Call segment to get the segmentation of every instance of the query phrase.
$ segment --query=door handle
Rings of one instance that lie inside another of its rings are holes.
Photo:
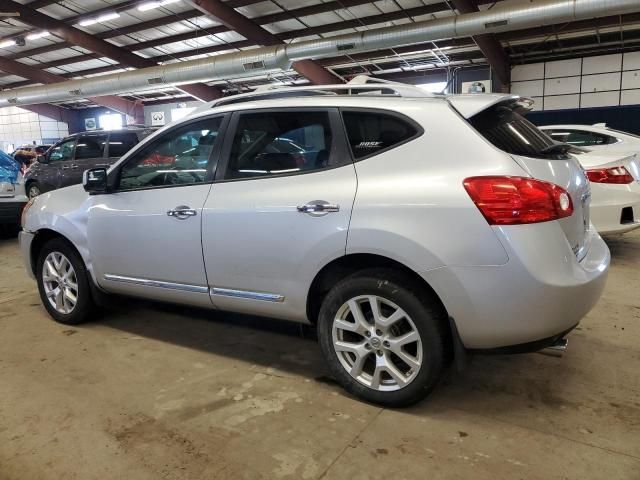
[[[322,216],[332,212],[339,212],[340,208],[338,204],[331,204],[328,202],[321,200],[315,200],[303,205],[297,206],[297,211],[301,213],[306,213],[313,216]]]
[[[64,169],[68,169],[71,167],[68,165],[62,165],[61,168]]]
[[[167,212],[167,216],[176,218],[182,220],[184,220],[190,217],[197,215],[197,211],[187,206],[178,206],[173,209],[168,211]]]
[[[77,169],[78,167],[78,165],[74,164],[72,164],[71,167],[73,169]]]

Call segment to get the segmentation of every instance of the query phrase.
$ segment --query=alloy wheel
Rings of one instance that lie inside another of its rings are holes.
[[[365,295],[351,298],[339,308],[333,322],[332,331],[333,347],[341,364],[349,374],[359,382],[377,391],[394,391],[405,387],[416,378],[422,364],[423,355],[421,338],[415,324],[406,312],[390,300],[374,295]]]
[[[78,300],[78,283],[76,273],[70,261],[64,254],[55,251],[48,254],[44,262],[42,273],[42,278],[45,294],[50,304],[58,313],[65,314],[70,314],[74,309]]]
[[[40,191],[38,187],[35,185],[33,185],[29,187],[28,196],[30,198],[34,198],[40,195]]]

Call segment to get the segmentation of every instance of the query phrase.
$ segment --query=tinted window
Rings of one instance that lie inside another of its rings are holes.
[[[415,126],[395,116],[372,112],[342,112],[348,138],[354,158],[358,159],[398,145],[414,137],[418,132]]]
[[[48,153],[49,157],[49,162],[55,162],[69,160],[73,159],[73,153],[74,149],[75,139],[70,139],[59,144],[53,147]]]
[[[217,117],[194,122],[175,130],[166,133],[129,159],[121,170],[119,188],[123,189],[146,188],[158,186],[195,184],[204,182],[208,164],[221,123],[221,117]]]
[[[338,164],[338,159],[331,155],[332,137],[328,112],[266,112],[241,114],[234,138],[226,178],[241,178],[292,173],[315,170]]]
[[[122,156],[126,153],[138,143],[138,136],[134,133],[112,133],[109,138],[109,146],[108,153],[109,157],[116,157],[118,158]]]
[[[558,130],[546,130],[546,132],[550,134],[553,139],[560,142],[568,143],[572,145],[584,147],[609,144],[615,142],[615,138],[594,132],[579,130],[556,129]]]
[[[554,145],[554,141],[549,136],[523,117],[506,106],[498,106],[485,110],[469,119],[472,126],[485,137],[488,141],[501,150],[511,154],[519,155],[537,158],[553,158],[567,155],[557,152],[547,153],[543,151]]]
[[[104,153],[104,148],[106,143],[107,135],[93,135],[89,136],[80,136],[76,145],[75,156],[75,160],[89,159],[102,158]]]

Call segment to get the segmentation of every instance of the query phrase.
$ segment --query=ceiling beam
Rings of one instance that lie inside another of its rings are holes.
[[[481,34],[472,37],[482,52],[498,78],[507,89],[510,84],[510,62],[507,54],[500,43],[493,34]],[[479,11],[477,4],[471,0],[451,0],[453,6],[457,9],[460,14],[474,13]]]
[[[23,77],[38,83],[46,84],[62,82],[68,80],[64,77],[53,74],[42,69],[21,63],[4,57],[0,57],[0,70],[15,75]],[[95,103],[125,114],[134,118],[134,122],[140,124],[144,124],[144,113],[142,104],[121,98],[117,96],[101,96],[99,97],[89,97],[89,99]]]
[[[315,27],[288,31],[275,35],[281,42],[308,35],[319,35],[336,31],[359,27],[363,25],[374,25],[384,22],[431,14],[449,8],[445,2],[426,6],[416,7],[404,10],[362,17],[356,20],[341,21]],[[174,42],[196,38],[202,34],[198,32],[189,32],[185,34],[181,34],[139,44],[123,47],[132,50],[140,48],[148,48]],[[240,41],[200,48],[196,53],[203,54],[217,53],[227,50],[238,49],[253,46],[253,42],[249,40]],[[79,56],[38,64],[38,68],[47,68],[60,67],[74,63],[94,59],[93,55],[81,55]],[[110,65],[103,67],[73,72],[63,75],[67,78],[114,71],[122,68],[122,65]],[[150,57],[155,62],[164,62],[169,60],[185,58],[194,55],[194,51],[189,50],[172,54]],[[307,11],[312,7],[316,13],[318,7],[325,5],[332,5],[336,3],[341,3],[353,6],[356,2],[367,3],[369,1],[357,0],[342,0],[339,2],[331,2],[310,7],[304,7],[288,12],[290,13]],[[8,87],[24,86],[24,83],[9,84]],[[222,28],[227,31],[225,26],[213,28]]]
[[[245,37],[248,40],[256,44],[265,46],[283,44],[282,40],[262,27],[252,20],[246,17],[228,5],[218,0],[188,0],[191,5],[219,21],[229,29],[234,31]],[[299,73],[310,80],[314,84],[324,84],[343,83],[341,79],[312,60],[293,61],[292,68]]]
[[[125,66],[141,68],[156,66],[154,61],[139,56],[133,53],[66,24],[62,21],[53,18],[12,0],[2,0],[11,8],[20,13],[22,21],[34,27],[46,30],[70,43],[110,58]],[[209,87],[204,84],[180,85],[180,89],[202,100],[207,101],[222,96],[222,90],[215,88]]]

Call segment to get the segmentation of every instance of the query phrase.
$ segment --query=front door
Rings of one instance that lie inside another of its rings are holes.
[[[224,167],[220,168],[203,212],[203,248],[207,275],[213,302],[218,308],[299,320],[305,320],[305,305],[308,287],[318,270],[328,262],[345,254],[348,227],[356,189],[355,170],[345,143],[337,109],[278,109],[234,113],[224,149]]]
[[[42,184],[43,189],[48,190],[50,186],[55,189],[65,186],[64,181],[65,175],[67,175],[67,171],[71,168],[76,140],[75,137],[55,145],[47,154],[47,163],[42,165],[42,173],[38,170],[38,182]],[[40,177],[42,174],[42,180]]]
[[[94,196],[88,223],[88,241],[97,281],[106,291],[211,307],[202,255],[201,230],[202,209],[210,189],[214,165],[219,149],[217,145],[223,117],[215,116],[184,124],[169,131],[132,155],[109,174],[116,176],[114,193]]]

